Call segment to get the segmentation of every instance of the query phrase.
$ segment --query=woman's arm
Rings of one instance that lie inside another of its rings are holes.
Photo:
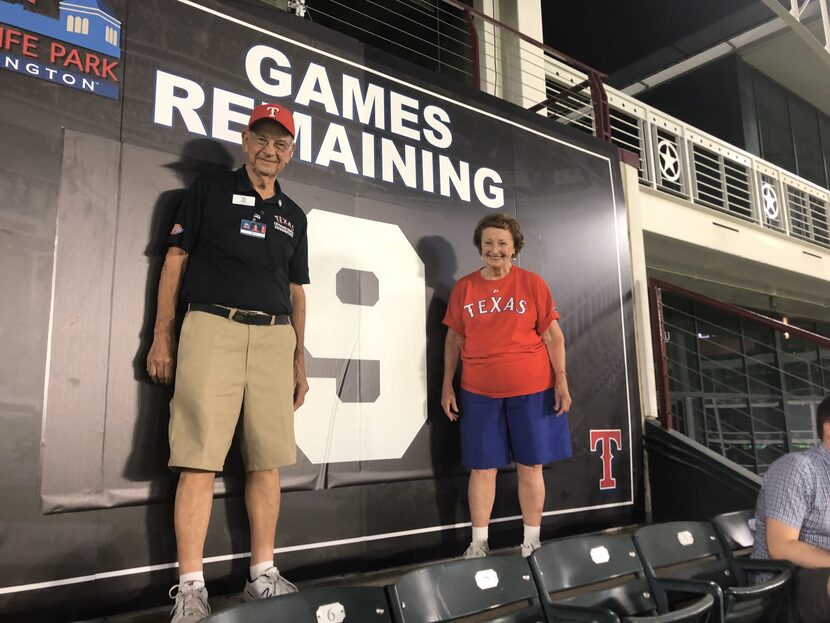
[[[450,420],[454,421],[458,419],[458,410],[455,393],[453,387],[453,380],[459,364],[461,351],[464,341],[464,337],[456,332],[452,329],[448,327],[445,341],[444,358],[444,374],[443,378],[441,404],[445,413]]]
[[[570,409],[572,402],[568,387],[566,365],[565,338],[557,321],[553,320],[550,326],[540,335],[548,351],[549,359],[555,375],[555,408],[558,416]]]

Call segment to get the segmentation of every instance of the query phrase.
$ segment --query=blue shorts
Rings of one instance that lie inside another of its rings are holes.
[[[503,467],[514,461],[526,465],[544,464],[572,457],[572,446],[567,414],[557,416],[554,408],[555,398],[553,389],[528,395],[504,398],[492,398],[460,389],[460,410],[462,461],[465,466],[471,469],[489,469]]]

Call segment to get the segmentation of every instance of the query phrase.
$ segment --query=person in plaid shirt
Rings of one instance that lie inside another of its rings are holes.
[[[818,442],[807,451],[789,453],[775,461],[766,473],[756,508],[756,534],[752,557],[758,559],[786,560],[798,567],[798,602],[802,620],[806,623],[830,622],[830,396],[818,406],[816,418]]]

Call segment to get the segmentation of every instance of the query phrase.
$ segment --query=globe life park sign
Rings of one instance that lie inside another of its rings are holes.
[[[38,5],[37,0],[24,0],[23,4],[0,0],[0,69],[44,80],[55,84],[114,99],[120,98],[121,23],[111,9],[101,0],[76,0],[60,3],[59,15],[55,17],[45,14]]]

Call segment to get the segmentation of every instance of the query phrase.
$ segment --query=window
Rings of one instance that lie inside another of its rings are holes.
[[[87,18],[83,18],[82,21],[82,34],[86,35],[89,34],[89,19]]]
[[[820,114],[821,138],[823,149],[823,156],[825,172],[825,176],[827,180],[828,188],[830,188],[830,117]]]
[[[792,172],[797,173],[797,169],[793,143],[787,92],[780,86],[758,75],[755,81],[755,91],[761,146],[761,153],[762,157]]]
[[[760,144],[759,156],[797,175],[826,188],[830,188],[830,117],[757,71],[752,71]]]
[[[67,17],[67,21],[66,28],[67,32],[73,32],[74,30],[74,23],[75,19],[74,16],[70,15]]]
[[[830,391],[830,348],[790,333],[782,332],[699,301],[693,301],[663,290],[663,307],[667,346],[670,401],[676,429],[748,469],[763,474],[771,463],[783,454],[806,447],[815,441],[813,421],[816,406]],[[790,318],[789,324],[830,338],[830,324]]]
[[[799,175],[815,183],[826,187],[826,183],[819,123],[818,111],[801,99],[790,97],[790,108],[792,120],[793,141],[795,145],[797,166]]]

